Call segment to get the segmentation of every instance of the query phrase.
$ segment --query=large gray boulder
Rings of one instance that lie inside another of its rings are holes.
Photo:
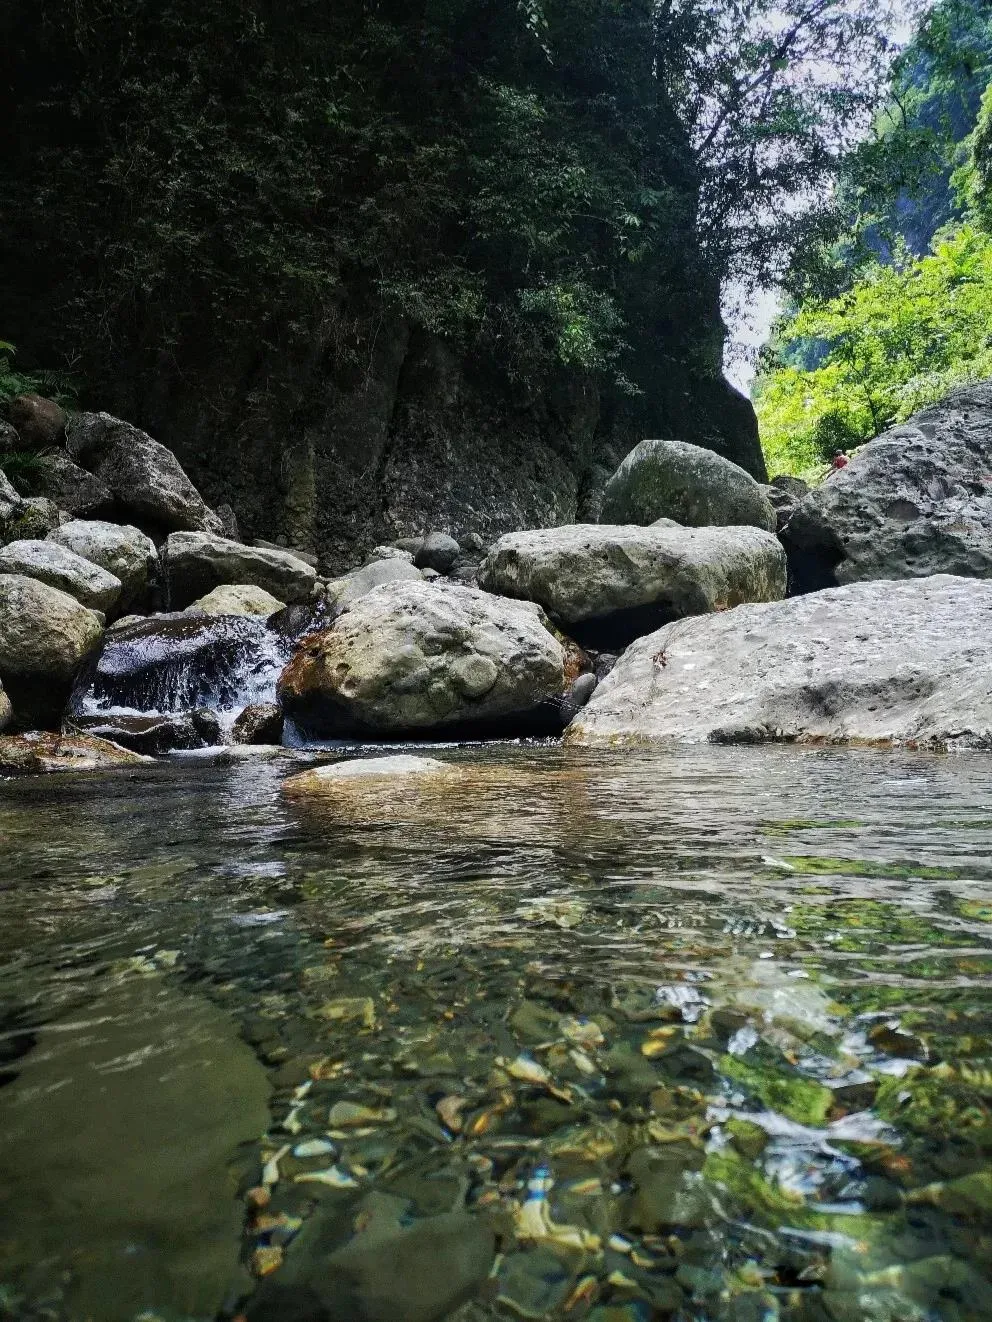
[[[173,533],[163,546],[162,555],[171,608],[182,609],[222,585],[252,585],[263,589],[281,602],[296,603],[309,598],[316,580],[314,567],[288,552],[252,547],[224,538],[204,533]]]
[[[666,517],[686,526],[749,525],[775,532],[776,513],[759,483],[741,467],[708,449],[675,440],[651,439],[642,441],[628,454],[606,485],[600,518],[602,523],[647,525]]]
[[[374,588],[387,583],[407,581],[423,581],[423,576],[410,560],[394,557],[375,560],[328,583],[326,595],[328,606],[339,609],[349,605]]]
[[[67,445],[72,458],[95,473],[111,490],[122,515],[161,531],[197,531],[220,533],[223,529],[222,521],[208,506],[172,452],[138,428],[107,413],[84,413],[75,416],[70,422]]]
[[[12,700],[18,719],[24,723],[47,724],[58,719],[65,704],[76,672],[84,658],[97,644],[103,632],[102,618],[67,594],[38,580],[21,575],[0,573],[0,679]]]
[[[659,741],[749,743],[782,740],[895,744],[929,748],[992,748],[992,583],[944,575],[913,580],[861,583],[775,603],[743,606],[729,612],[675,622],[630,646],[566,733],[570,741],[583,744]]]
[[[785,557],[778,540],[768,532],[752,527],[652,527],[579,524],[544,530],[506,534],[493,546],[479,570],[480,586],[494,593],[536,601],[578,641],[605,648],[619,647],[675,618],[721,610],[746,602],[775,600],[785,596]]]
[[[957,391],[865,445],[845,468],[834,472],[797,505],[782,533],[799,590],[877,579],[900,579],[946,573],[979,578],[992,578],[992,381]]]
[[[32,489],[39,495],[49,499],[73,517],[87,519],[99,519],[107,517],[114,512],[114,496],[107,484],[75,463],[65,451],[55,450],[38,456],[32,475]]]
[[[565,653],[560,643],[544,626],[539,609],[529,603],[506,601],[476,590],[418,582],[401,582],[377,587],[349,605],[328,630],[306,636],[279,681],[279,695],[289,717],[309,731],[335,737],[387,738],[420,735],[444,737],[459,733],[521,734],[561,727],[565,687]]]
[[[159,558],[154,543],[136,527],[95,520],[72,520],[49,533],[48,540],[67,548],[116,577],[121,582],[122,592],[119,604],[122,609],[140,602],[146,595]]]
[[[121,597],[122,585],[118,578],[66,547],[48,539],[15,541],[0,550],[0,574],[21,574],[57,588],[73,597],[83,605],[106,616],[114,611]]]

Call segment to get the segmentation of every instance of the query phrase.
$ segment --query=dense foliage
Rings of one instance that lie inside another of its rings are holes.
[[[154,371],[179,354],[185,364],[247,340],[265,357],[331,323],[336,333],[335,370],[361,369],[381,316],[396,314],[497,366],[510,380],[534,385],[560,365],[607,374],[625,391],[639,391],[679,334],[690,352],[719,363],[719,340],[705,344],[698,310],[729,270],[765,277],[793,246],[813,198],[870,110],[886,53],[879,5],[828,0],[423,0],[290,0],[97,0],[71,7],[58,0],[11,0],[0,16],[0,149],[9,166],[0,184],[0,274],[10,310],[7,330],[40,362],[80,352],[84,373]]]
[[[981,0],[942,0],[923,17],[918,33],[895,66],[889,103],[870,137],[847,158],[819,240],[796,253],[789,278],[794,297],[765,352],[755,391],[763,444],[772,469],[811,473],[836,449],[854,447],[960,384],[992,375],[992,249],[989,177],[992,152],[992,13]]]

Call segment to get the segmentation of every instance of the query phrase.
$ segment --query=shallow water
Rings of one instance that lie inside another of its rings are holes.
[[[300,758],[158,765],[136,774],[0,783],[0,1318],[96,1319],[248,1317],[253,1322],[419,1322],[516,1317],[642,1322],[652,1319],[984,1319],[992,1316],[992,764],[989,760],[826,750],[720,749],[614,754],[544,746],[441,749],[466,775],[447,787],[354,787],[332,799],[295,796],[281,788]]]

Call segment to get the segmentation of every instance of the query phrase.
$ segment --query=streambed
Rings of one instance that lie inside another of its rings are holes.
[[[287,796],[281,782],[308,762],[305,752],[220,765],[176,759],[134,773],[0,783],[0,1318],[83,1320],[248,1318],[252,1322],[476,1322],[495,1317],[641,1322],[651,1319],[972,1320],[992,1316],[992,997],[992,784],[988,758],[780,748],[601,753],[542,744],[435,749],[467,769],[456,790],[390,788],[329,799]]]

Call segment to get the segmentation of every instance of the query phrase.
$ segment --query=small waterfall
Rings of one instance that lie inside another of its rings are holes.
[[[80,676],[70,707],[75,715],[168,714],[208,708],[231,720],[245,705],[275,701],[276,683],[289,655],[291,642],[268,628],[263,618],[248,616],[196,616],[174,614],[151,617],[109,631],[96,659]]]

